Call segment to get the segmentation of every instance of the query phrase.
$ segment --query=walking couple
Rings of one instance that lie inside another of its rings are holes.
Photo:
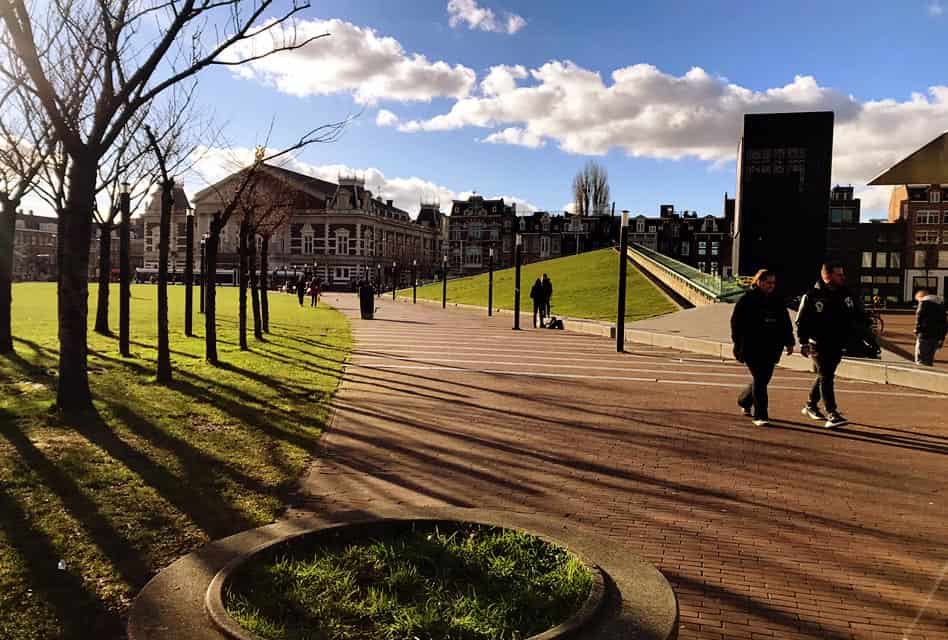
[[[834,390],[835,371],[841,360],[844,347],[859,320],[860,312],[845,284],[845,274],[841,265],[834,263],[823,264],[820,280],[801,300],[797,318],[797,332],[803,357],[812,358],[817,376],[802,413],[813,420],[824,421],[825,428],[836,428],[849,423],[838,411]],[[776,277],[773,271],[762,269],[752,279],[752,288],[736,303],[731,320],[735,359],[747,365],[753,380],[739,396],[738,403],[746,416],[752,416],[754,425],[765,426],[769,424],[767,387],[783,351],[788,355],[793,353],[795,342],[789,313],[782,299],[775,293]],[[821,398],[826,412],[821,412],[818,406]]]

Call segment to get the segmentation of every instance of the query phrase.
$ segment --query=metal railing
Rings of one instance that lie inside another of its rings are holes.
[[[629,250],[633,251],[671,274],[688,285],[715,301],[724,301],[741,294],[747,289],[737,278],[723,278],[717,275],[705,273],[691,266],[676,260],[638,243],[630,243]]]

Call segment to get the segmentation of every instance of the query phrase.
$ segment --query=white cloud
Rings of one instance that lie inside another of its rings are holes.
[[[442,212],[448,213],[453,199],[465,199],[471,195],[470,191],[456,192],[446,186],[418,177],[387,177],[384,172],[375,167],[355,168],[342,164],[330,164],[316,165],[291,157],[287,157],[279,164],[287,169],[336,183],[340,175],[357,175],[364,178],[366,187],[377,197],[393,200],[396,206],[410,213],[412,217],[417,216],[420,202],[436,200],[441,203]],[[191,195],[254,161],[254,149],[239,147],[232,149],[212,147],[200,147],[194,153],[194,169],[184,180],[186,191]],[[519,214],[535,211],[537,207],[523,198],[505,195],[496,195],[489,198],[503,198],[507,201],[517,203],[517,210]],[[267,149],[268,153],[274,153],[276,149]]]
[[[930,2],[928,6],[928,11],[931,16],[939,16],[943,15],[944,11],[944,7],[939,0],[935,0]]]
[[[393,127],[400,121],[397,115],[390,111],[385,109],[382,109],[378,111],[376,118],[376,125],[380,127]]]
[[[631,156],[669,159],[696,158],[716,164],[733,162],[745,113],[829,110],[835,111],[834,158],[834,181],[862,183],[948,128],[948,86],[932,86],[926,95],[914,94],[907,101],[887,100],[861,102],[834,89],[820,86],[812,76],[796,76],[790,84],[761,91],[750,90],[695,67],[680,77],[668,74],[651,65],[639,64],[614,70],[608,84],[599,74],[568,61],[551,61],[534,70],[508,66],[493,67],[481,83],[481,94],[457,100],[449,111],[425,120],[402,122],[398,129],[408,132],[453,130],[470,126],[494,130],[482,139],[489,142],[537,146],[544,140],[556,141],[565,152],[600,156],[617,147]]]
[[[483,142],[498,144],[508,144],[536,148],[544,146],[545,142],[541,137],[533,133],[518,127],[510,127],[491,134],[484,138]]]
[[[479,6],[476,0],[449,0],[447,7],[449,18],[449,25],[454,28],[465,23],[469,29],[500,33],[515,34],[527,25],[526,19],[516,14],[510,13],[505,13],[505,19],[499,19],[492,9]]]
[[[436,97],[463,98],[476,82],[476,72],[462,65],[452,65],[443,61],[430,62],[424,55],[407,53],[396,39],[378,34],[374,29],[359,26],[337,19],[327,20],[300,20],[291,25],[275,27],[228,50],[225,58],[234,59],[261,54],[285,40],[301,40],[326,33],[327,37],[320,38],[297,50],[282,52],[232,68],[235,74],[273,86],[284,93],[296,96],[324,95],[351,92],[358,103],[373,104],[379,100],[412,101],[428,101]]]

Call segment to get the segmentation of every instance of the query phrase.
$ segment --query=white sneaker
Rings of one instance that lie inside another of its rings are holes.
[[[832,412],[828,414],[824,427],[828,429],[832,429],[840,427],[845,425],[850,422],[845,418],[838,412]]]
[[[759,427],[768,426],[771,422],[767,419],[755,419],[752,421],[754,425]]]

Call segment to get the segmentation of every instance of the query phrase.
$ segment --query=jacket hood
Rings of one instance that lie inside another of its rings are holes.
[[[928,294],[921,299],[921,302],[933,302],[937,303],[940,301],[938,297],[936,295],[932,294]]]

